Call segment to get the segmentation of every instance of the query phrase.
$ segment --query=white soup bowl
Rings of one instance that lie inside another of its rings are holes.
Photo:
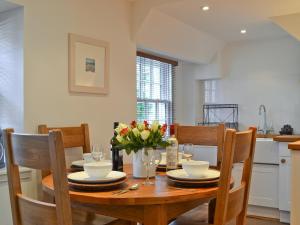
[[[91,177],[96,178],[103,178],[107,176],[112,170],[112,163],[107,161],[98,161],[100,162],[95,162],[85,163],[83,167],[84,167],[84,171]]]
[[[201,178],[201,177],[205,176],[205,175],[209,168],[209,162],[207,161],[184,161],[186,162],[182,162],[182,167],[186,173],[187,173],[189,177],[197,178]]]

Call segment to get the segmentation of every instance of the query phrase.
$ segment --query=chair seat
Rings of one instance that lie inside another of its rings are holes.
[[[128,225],[131,223],[130,222],[110,217],[87,212],[76,209],[72,209],[72,213],[73,225]]]
[[[177,218],[176,220],[169,224],[172,225],[208,225],[208,207],[205,203],[204,205],[199,206],[196,208],[192,210],[191,210]]]

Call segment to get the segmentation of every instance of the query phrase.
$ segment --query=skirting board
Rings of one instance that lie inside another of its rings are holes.
[[[279,220],[281,222],[286,223],[290,223],[290,212],[284,211],[279,211],[279,209],[266,207],[250,205],[248,205],[248,209],[247,214],[248,216],[268,218]]]
[[[252,216],[266,217],[267,218],[280,219],[280,213],[278,209],[274,208],[265,207],[250,205],[248,205],[248,208],[247,215]]]
[[[280,222],[286,223],[290,223],[290,212],[284,211],[280,211]]]

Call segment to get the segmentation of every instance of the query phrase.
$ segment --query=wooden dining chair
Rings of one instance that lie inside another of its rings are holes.
[[[83,153],[90,153],[91,151],[89,135],[89,129],[88,124],[84,123],[77,127],[49,127],[46,125],[38,125],[38,134],[47,134],[53,130],[59,130],[62,132],[63,146],[65,148],[69,148],[82,147]],[[128,224],[129,222],[121,220],[117,220],[113,218],[107,217],[93,213],[81,211],[73,208],[73,218],[75,218],[76,224],[80,225],[99,224],[119,225]],[[43,200],[51,203],[54,202],[54,198],[47,193],[47,192],[43,192]],[[49,175],[52,172],[48,170],[42,170],[42,178]],[[109,223],[103,222],[101,221],[109,221]]]
[[[217,146],[217,161],[215,166],[210,166],[219,170],[221,165],[224,144],[225,126],[224,124],[220,124],[216,126],[188,126],[184,125],[174,124],[174,132],[179,144],[183,144],[190,143],[194,145],[211,146]],[[215,198],[209,202],[209,211],[208,215],[209,217],[209,221],[212,221],[214,215],[215,203]]]
[[[90,142],[89,135],[89,129],[88,124],[84,123],[77,127],[49,127],[46,125],[39,125],[38,128],[38,133],[41,134],[47,134],[52,130],[57,130],[57,129],[61,131],[63,135],[63,144],[64,148],[69,148],[82,147],[83,153],[87,153],[91,152]],[[50,174],[50,171],[42,171],[42,177],[44,177]]]
[[[175,135],[179,144],[191,143],[191,144],[195,145],[216,146],[217,148],[217,162],[216,166],[218,170],[219,169],[221,164],[222,159],[222,155],[224,142],[224,138],[225,128],[224,124],[220,124],[217,126],[187,126],[176,124],[174,125]]]
[[[52,130],[57,129],[61,130],[61,131],[63,135],[63,142],[64,148],[82,147],[83,151],[83,153],[87,153],[91,152],[90,142],[89,135],[89,128],[88,124],[84,123],[77,127],[49,127],[46,125],[39,125],[38,128],[38,133],[43,134],[48,134],[48,132]]]
[[[256,140],[256,128],[249,128],[249,130],[242,132],[237,132],[231,129],[227,130],[226,131],[224,146],[223,158],[221,166],[221,173],[219,183],[219,189],[217,193],[216,205],[213,225],[224,225],[235,220],[236,225],[246,225],[246,215],[249,196],[254,155]],[[234,189],[231,189],[232,168],[234,163],[243,163],[243,172],[241,182],[236,185]],[[187,213],[177,219],[177,220],[173,225],[191,224],[190,222],[191,214]],[[202,221],[193,224],[203,225],[206,224]]]
[[[9,189],[12,213],[13,221],[14,225],[31,225],[35,224],[52,225],[72,225],[72,217],[65,165],[65,158],[63,148],[62,133],[59,131],[52,131],[47,135],[30,135],[13,133],[13,129],[5,129],[3,133],[6,152],[6,159]],[[19,166],[40,170],[51,170],[53,174],[55,193],[55,200],[56,204],[47,203],[29,198],[23,195],[21,188]]]
[[[69,189],[67,181],[63,140],[62,132],[59,130],[50,130],[48,135],[40,135],[19,134],[13,133],[13,129],[5,129],[3,132],[3,138],[6,151],[6,159],[8,178],[11,206],[14,225],[32,225],[36,224],[49,225],[99,225],[103,224],[110,225],[127,225],[131,224],[130,222],[113,218],[89,214],[77,209],[71,209],[69,193]],[[55,203],[51,203],[32,199],[23,195],[20,181],[19,166],[40,170],[51,170],[53,175]],[[90,218],[86,218],[87,214]]]

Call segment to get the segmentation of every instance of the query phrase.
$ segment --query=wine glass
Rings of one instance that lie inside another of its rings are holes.
[[[101,161],[103,157],[103,151],[101,150],[101,146],[99,145],[93,145],[92,148],[92,157],[94,161]]]
[[[143,148],[142,151],[142,160],[144,164],[146,167],[146,180],[142,183],[145,185],[153,185],[154,183],[150,181],[150,169],[154,166],[156,167],[160,162],[161,161],[161,157],[160,153],[155,150],[152,148]]]
[[[184,145],[179,145],[178,148],[178,164],[180,164],[183,158],[184,159],[185,158],[185,154]]]

